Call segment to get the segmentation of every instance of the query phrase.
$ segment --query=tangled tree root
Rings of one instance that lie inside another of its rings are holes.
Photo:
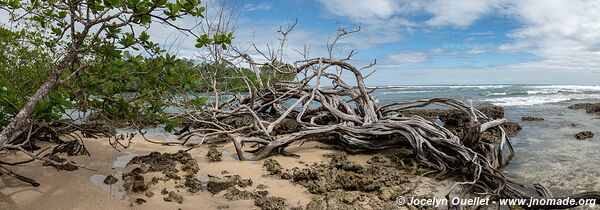
[[[35,160],[39,160],[43,161],[45,165],[54,167],[59,170],[67,170],[71,171],[80,168],[87,168],[66,160],[57,156],[60,153],[66,154],[70,156],[77,155],[90,155],[85,146],[83,139],[84,137],[91,138],[105,137],[114,138],[116,133],[115,129],[106,124],[88,123],[90,122],[80,123],[70,120],[61,120],[49,123],[38,121],[31,122],[23,129],[18,131],[16,135],[0,150],[12,150],[23,153],[30,158],[25,160],[14,162],[9,162],[0,160],[0,172],[4,173],[29,184],[36,187],[41,184],[32,179],[13,172],[8,167],[15,166],[31,162]],[[41,149],[36,143],[40,141],[44,141],[56,144],[49,154],[41,155],[51,147]],[[37,149],[38,152],[34,153]]]
[[[438,171],[442,174],[449,174],[459,177],[464,177],[465,181],[456,184],[453,189],[460,185],[468,185],[474,194],[495,198],[529,198],[530,196],[521,190],[523,185],[508,180],[499,170],[513,158],[514,150],[502,126],[507,121],[503,119],[492,119],[470,105],[452,99],[436,98],[394,103],[383,106],[378,105],[370,94],[375,90],[366,88],[361,70],[342,60],[317,58],[298,63],[294,73],[305,75],[299,82],[279,82],[260,92],[253,88],[248,97],[241,100],[230,100],[227,106],[217,104],[213,107],[234,107],[228,110],[210,109],[189,114],[189,120],[195,123],[194,128],[181,133],[180,137],[185,142],[192,137],[200,137],[203,142],[208,139],[214,139],[224,134],[232,137],[240,160],[259,160],[274,154],[290,154],[284,151],[291,143],[310,140],[323,141],[335,144],[350,152],[374,151],[392,148],[409,147],[415,160],[422,165]],[[402,112],[411,109],[425,107],[433,104],[448,107],[463,113],[469,117],[469,125],[466,133],[460,138],[445,128],[419,116],[403,116]],[[284,121],[293,120],[299,127],[297,132],[280,134],[274,129]],[[489,129],[498,129],[501,135],[496,144],[482,140],[482,134]],[[235,126],[225,121],[236,115],[247,115],[247,124]],[[356,80],[356,87],[351,86],[341,79],[342,72],[350,72]],[[584,198],[600,195],[600,193],[593,192],[587,194],[571,196],[571,198]],[[545,189],[539,185],[539,196],[550,197]],[[253,144],[255,149],[248,151],[241,150],[245,144]],[[324,82],[330,82],[332,87],[321,87]],[[334,68],[335,72],[326,71]]]

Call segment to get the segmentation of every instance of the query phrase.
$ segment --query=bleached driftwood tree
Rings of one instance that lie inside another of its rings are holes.
[[[450,174],[464,180],[456,185],[468,185],[474,194],[496,198],[530,198],[528,194],[521,190],[523,185],[513,182],[505,177],[501,170],[514,156],[513,148],[502,126],[506,119],[492,119],[470,105],[457,100],[444,98],[435,98],[393,103],[385,105],[378,104],[371,94],[374,90],[366,86],[364,72],[374,66],[375,62],[363,68],[357,68],[350,63],[353,51],[346,57],[339,59],[334,58],[333,51],[337,42],[345,36],[357,31],[340,30],[337,36],[328,45],[329,57],[309,58],[296,62],[292,65],[285,65],[273,55],[280,55],[277,50],[262,53],[257,46],[253,48],[269,62],[265,64],[256,63],[249,54],[236,51],[239,55],[232,57],[244,59],[253,69],[259,69],[261,65],[266,65],[280,73],[298,75],[295,81],[280,81],[270,84],[263,88],[249,87],[248,96],[229,101],[227,106],[209,105],[205,110],[186,113],[192,122],[191,128],[181,134],[180,138],[185,144],[191,138],[200,138],[202,143],[211,139],[222,140],[223,134],[233,140],[239,160],[260,160],[275,154],[292,155],[284,150],[294,142],[319,141],[335,144],[350,152],[375,151],[392,148],[410,148],[416,161],[423,166],[436,170],[443,174]],[[467,134],[460,138],[447,129],[431,121],[418,116],[402,116],[403,111],[427,106],[432,104],[444,106],[464,113],[470,120]],[[501,136],[495,143],[482,141],[483,133],[492,129],[499,129]],[[275,128],[291,121],[299,127],[296,132],[281,133]],[[540,185],[535,185],[541,199],[553,197],[548,190]],[[599,198],[597,192],[571,195],[571,198]],[[231,119],[237,117],[249,121],[243,125],[231,125]],[[343,80],[343,74],[350,74],[355,86]],[[295,23],[290,28],[280,31],[284,41]],[[252,145],[253,149],[244,151],[246,145]],[[553,208],[565,208],[570,206],[553,206]],[[543,207],[533,205],[528,208],[536,208]]]

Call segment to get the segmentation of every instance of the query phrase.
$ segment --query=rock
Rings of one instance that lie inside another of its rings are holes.
[[[170,192],[165,188],[164,187],[161,191],[161,194],[164,195],[168,194]]]
[[[353,191],[341,191],[344,192],[340,194],[343,194],[340,196],[342,201],[345,203],[349,204],[353,204],[358,200],[359,196],[359,194],[357,192]]]
[[[195,160],[190,160],[181,166],[181,171],[182,171],[189,175],[193,175],[195,174],[199,171],[199,167],[197,161]]]
[[[258,190],[260,191],[256,191],[256,192],[258,195],[263,197],[268,195],[270,193],[268,191],[264,190]]]
[[[235,185],[237,180],[231,178],[227,178],[227,179],[215,177],[211,177],[208,182],[207,189],[210,192],[214,195],[222,191]]]
[[[494,105],[490,105],[486,106],[478,107],[477,109],[483,113],[485,115],[494,119],[500,119],[504,118],[504,111],[503,107]]]
[[[279,135],[295,133],[300,131],[302,127],[296,120],[297,119],[285,118],[273,128],[273,135]]]
[[[103,183],[109,185],[110,185],[114,184],[118,182],[118,179],[116,178],[112,175],[108,175],[104,180]]]
[[[277,210],[286,209],[285,199],[278,197],[269,196],[267,197],[262,197],[255,199],[255,205],[261,207],[262,210]]]
[[[507,122],[502,125],[507,135],[511,136],[519,132],[522,128],[518,123],[512,122]]]
[[[282,173],[282,167],[276,160],[269,158],[264,161],[263,166],[271,175],[278,175]]]
[[[467,114],[457,110],[441,109],[415,109],[411,110],[400,111],[403,116],[420,116],[428,120],[434,120],[438,119],[442,122],[444,127],[460,138],[464,137],[468,131],[470,120]],[[493,119],[499,119],[504,118],[504,109],[499,106],[491,105],[476,108],[479,110],[485,115]],[[497,142],[501,135],[499,129],[491,129],[483,133],[482,137],[485,142]],[[515,134],[522,129],[519,124],[512,122],[508,122],[503,125],[508,136],[510,136]]]
[[[378,194],[379,199],[383,200],[384,201],[388,201],[396,198],[394,196],[396,192],[390,187],[384,187],[379,189],[379,196]]]
[[[147,202],[145,199],[140,198],[136,198],[134,202],[138,205],[140,205]]]
[[[204,187],[201,181],[195,178],[186,178],[185,185],[185,187],[187,187],[189,192],[194,193],[199,192],[204,190]]]
[[[217,207],[217,209],[220,209],[218,210],[223,209],[228,209],[231,207],[227,204],[219,204]]]
[[[369,160],[366,162],[369,164],[386,163],[387,162],[383,156],[384,155],[378,154],[375,155]]]
[[[594,137],[594,133],[593,133],[590,131],[584,131],[580,132],[574,135],[576,139],[581,140],[582,140]]]
[[[524,117],[521,117],[521,121],[542,121],[545,119],[541,117],[526,116],[522,116]]]
[[[124,181],[123,185],[126,190],[137,193],[140,193],[145,191],[148,190],[148,185],[145,183],[144,178],[142,175],[129,173],[128,174],[124,174]]]
[[[238,186],[243,188],[249,186],[251,186],[253,183],[254,182],[250,179],[241,179],[241,177],[237,183]]]
[[[148,191],[148,193],[147,191],[145,195],[149,198],[152,198],[155,194],[153,192]]]
[[[243,191],[240,190],[235,187],[229,187],[224,195],[225,198],[229,200],[251,200],[258,196],[253,193],[245,190]]]
[[[263,184],[260,184],[255,187],[260,190],[264,190],[268,188],[269,187]]]
[[[168,193],[168,197],[164,197],[163,200],[167,202],[176,202],[180,204],[184,203],[183,202],[183,197],[175,192],[173,191],[172,191]]]
[[[211,145],[207,154],[208,161],[211,162],[215,162],[222,161],[222,152],[218,151],[216,146],[215,145]]]
[[[579,104],[574,104],[568,107],[570,109],[582,109],[586,111],[586,113],[600,115],[600,103],[577,103]]]
[[[311,199],[311,200],[307,206],[306,205],[306,210],[318,210],[327,209],[327,204],[323,197],[319,196],[313,196]]]
[[[353,163],[347,159],[347,154],[345,153],[332,153],[330,154],[326,154],[323,156],[331,158],[331,165],[332,165],[337,168],[340,169],[347,171],[358,171],[364,168],[360,165]]]

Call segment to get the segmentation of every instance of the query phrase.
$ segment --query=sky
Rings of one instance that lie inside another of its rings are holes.
[[[600,85],[600,0],[295,0],[229,0],[236,5],[235,18],[234,45],[252,52],[251,43],[263,50],[276,45],[280,37],[277,32],[278,27],[288,25],[297,19],[298,24],[288,37],[285,60],[291,62],[304,58],[298,52],[308,47],[311,57],[327,56],[327,43],[334,38],[338,29],[352,30],[360,25],[361,30],[340,40],[334,56],[344,57],[352,50],[357,53],[350,62],[357,66],[365,66],[376,60],[377,64],[372,69],[377,71],[365,81],[371,86],[403,85],[462,84],[573,84]],[[193,47],[194,39],[182,37],[178,32],[161,27],[152,27],[149,31],[153,38],[171,51],[176,51],[180,57],[194,58],[202,52]],[[192,26],[203,20],[185,19],[179,22],[179,26]],[[211,13],[211,6],[206,10]]]
[[[310,46],[312,56],[325,56],[327,41],[334,37],[338,28],[352,29],[360,25],[361,31],[341,40],[337,56],[341,57],[353,49],[358,53],[352,62],[357,66],[366,65],[376,59],[375,73],[367,79],[367,84],[376,85],[437,84],[600,84],[600,1],[582,0],[384,0],[285,0],[244,1],[235,42],[242,45],[252,42],[261,45],[276,43],[278,37],[276,33],[278,26],[288,24],[297,18],[299,22],[289,39],[289,48],[302,51],[305,45]]]

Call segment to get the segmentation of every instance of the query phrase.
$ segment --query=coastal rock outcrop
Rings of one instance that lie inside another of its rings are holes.
[[[590,131],[583,131],[581,132],[580,132],[574,135],[576,139],[581,140],[583,140],[594,137],[594,133]]]
[[[574,104],[568,107],[570,109],[574,109],[579,110],[577,109],[582,109],[586,111],[586,113],[600,115],[600,103],[577,103],[579,104]]]
[[[529,116],[523,116],[522,118],[521,116],[521,121],[542,121],[545,119],[541,117]]]
[[[463,138],[468,130],[469,126],[469,117],[465,114],[457,110],[435,109],[417,109],[413,110],[401,111],[402,116],[419,116],[429,120],[434,120],[438,119],[442,122],[444,127],[448,129],[460,138]],[[493,105],[478,107],[477,109],[487,116],[496,119],[504,118],[504,110],[502,107]],[[501,134],[500,129],[491,129],[482,134],[482,138],[484,141],[491,142],[495,142],[500,138]],[[501,126],[505,129],[506,134],[510,136],[514,135],[523,128],[517,123],[513,122],[507,122]]]

